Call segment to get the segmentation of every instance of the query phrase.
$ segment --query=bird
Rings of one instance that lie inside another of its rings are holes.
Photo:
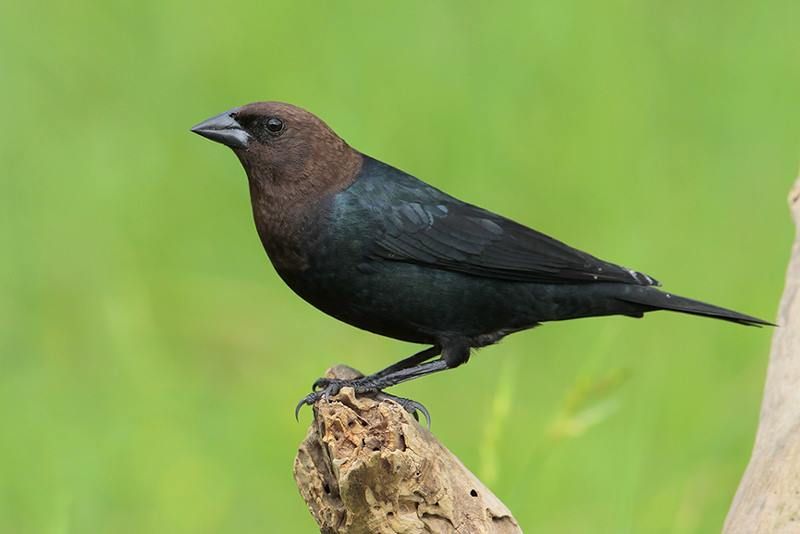
[[[465,365],[473,351],[497,343],[506,336],[550,322],[598,316],[618,315],[639,318],[650,312],[664,310],[713,318],[749,326],[775,326],[769,321],[660,290],[660,283],[649,275],[598,258],[508,218],[459,199],[399,169],[356,150],[313,113],[285,102],[254,102],[225,111],[194,126],[190,131],[231,148],[247,174],[252,211],[258,236],[278,275],[298,296],[325,313],[357,328],[390,338],[425,345],[424,349],[372,374],[349,380],[318,378],[294,410],[334,396],[342,387],[352,387],[357,395],[385,394],[383,390],[403,382]],[[430,413],[418,401],[389,395],[411,413],[422,413],[430,425]]]

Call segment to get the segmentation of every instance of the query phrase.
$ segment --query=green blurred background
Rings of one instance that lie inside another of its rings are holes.
[[[0,147],[2,191],[0,195],[0,533],[113,533],[315,532],[291,477],[292,458],[311,416],[307,409],[296,424],[291,411],[313,379],[334,362],[374,371],[418,348],[362,332],[324,316],[290,293],[270,267],[254,232],[244,174],[231,151],[188,133],[191,124],[248,101],[275,99],[296,103],[317,113],[358,149],[407,170],[468,201],[482,204],[602,257],[634,267],[661,279],[669,290],[772,319],[778,302],[792,231],[784,201],[798,164],[800,70],[797,0],[755,2],[635,1],[586,2],[319,2],[58,1],[5,2],[0,7]],[[753,441],[771,332],[664,312],[640,321],[609,317],[552,325],[514,336],[475,355],[469,365],[394,390],[425,402],[434,415],[433,431],[509,505],[527,532],[594,533],[718,532]]]

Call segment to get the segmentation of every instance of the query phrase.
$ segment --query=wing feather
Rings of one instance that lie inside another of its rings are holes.
[[[638,285],[658,285],[657,281],[648,276],[602,260],[524,226],[478,207],[460,202],[432,203],[410,201],[396,203],[384,214],[385,232],[376,244],[375,254],[387,259],[416,263],[477,276],[525,282],[560,283],[603,282],[619,282]]]

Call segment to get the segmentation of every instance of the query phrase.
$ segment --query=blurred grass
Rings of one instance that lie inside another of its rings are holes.
[[[656,275],[672,290],[768,318],[774,315],[792,233],[783,201],[797,167],[800,126],[800,49],[795,34],[800,6],[792,0],[738,3],[676,1],[457,3],[276,2],[192,3],[183,1],[0,3],[0,155],[3,165],[0,201],[0,419],[0,533],[144,532],[313,532],[314,528],[289,474],[295,448],[306,428],[292,419],[293,404],[327,365],[342,361],[369,372],[416,349],[342,326],[297,299],[273,274],[253,231],[243,173],[231,153],[187,133],[189,125],[235,105],[264,98],[292,101],[318,113],[355,146],[446,189],[605,257]],[[616,317],[549,325],[481,351],[466,367],[400,388],[432,409],[435,433],[471,467],[486,476],[528,532],[718,532],[753,439],[770,332],[660,313],[641,322]],[[553,422],[598,410],[602,416],[554,437]]]

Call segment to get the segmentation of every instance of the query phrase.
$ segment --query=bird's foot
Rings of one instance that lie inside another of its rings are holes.
[[[425,406],[417,401],[410,399],[389,394],[381,391],[375,396],[380,400],[387,399],[395,402],[405,409],[409,413],[419,422],[419,414],[422,414],[426,421],[426,425],[430,430],[431,422],[431,417],[429,412]]]
[[[378,400],[390,400],[397,403],[418,420],[418,412],[425,417],[429,429],[431,420],[429,411],[420,403],[411,399],[400,397],[383,392],[379,384],[368,376],[355,379],[318,378],[312,385],[312,392],[300,400],[295,409],[295,417],[298,418],[299,411],[305,405],[311,406],[320,400],[328,400],[335,396],[345,387],[351,387],[356,395],[372,395]]]

